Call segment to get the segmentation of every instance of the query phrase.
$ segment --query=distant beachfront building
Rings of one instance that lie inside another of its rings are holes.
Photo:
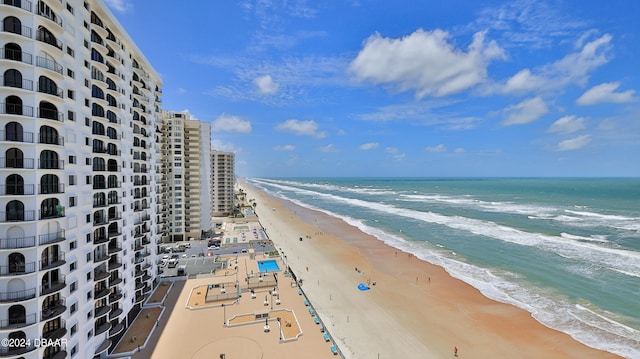
[[[0,73],[0,336],[0,357],[27,358],[90,358],[103,356],[112,350],[154,286],[158,271],[156,256],[157,241],[162,235],[161,219],[159,135],[161,128],[158,118],[162,80],[102,0],[9,0],[0,3]],[[35,338],[48,340],[56,345],[42,345],[34,342]]]
[[[161,113],[166,130],[167,144],[165,155],[165,163],[168,169],[167,174],[167,185],[166,202],[168,206],[168,228],[170,241],[182,241],[191,238],[200,239],[202,231],[207,231],[211,229],[211,170],[208,165],[211,152],[210,137],[210,124],[191,119],[189,112],[172,112],[163,110]]]
[[[227,216],[232,214],[234,210],[234,194],[235,176],[234,172],[235,162],[235,157],[234,153],[213,150],[211,156],[212,182],[211,181],[212,195],[212,216]]]

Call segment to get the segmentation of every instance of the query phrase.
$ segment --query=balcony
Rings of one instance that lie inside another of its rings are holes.
[[[96,336],[101,334],[105,332],[110,329],[111,329],[111,324],[110,322],[106,322],[102,324],[101,324],[95,328],[94,335]]]
[[[36,297],[36,288],[31,288],[33,289],[28,289],[19,291],[7,292],[0,292],[0,302],[2,303],[17,302],[32,299]]]
[[[60,275],[60,277],[57,281],[53,281],[45,284],[40,287],[41,288],[40,293],[41,296],[48,295],[55,292],[59,291],[65,288],[66,286],[65,277],[64,275]]]
[[[54,341],[57,339],[61,339],[67,332],[66,326],[66,322],[61,319],[57,319],[60,321],[59,326],[58,328],[44,332],[42,333],[43,338]]]
[[[110,239],[106,236],[99,236],[95,238],[94,238],[93,242],[95,245],[100,244],[107,243],[109,240]]]
[[[106,340],[102,342],[99,346],[96,347],[95,354],[93,355],[98,356],[108,350],[111,345],[111,340],[107,339]]]
[[[0,195],[16,196],[29,195],[35,195],[35,184],[23,184],[17,185],[13,185],[0,185]]]
[[[58,255],[47,258],[47,260],[41,260],[40,263],[40,270],[47,270],[58,267],[65,264],[66,263],[65,258],[65,254],[63,253],[59,253]]]
[[[108,314],[110,310],[110,307],[106,305],[104,305],[94,309],[94,318],[98,319],[99,318],[104,316]]]
[[[123,282],[122,278],[117,277],[117,278],[110,279],[108,283],[108,286],[111,287],[115,286]]]
[[[111,271],[113,271],[121,267],[122,265],[122,263],[118,261],[112,261],[114,262],[109,262],[108,266],[108,270]]]
[[[120,246],[114,245],[108,247],[108,254],[111,255],[119,252],[123,250],[124,249]]]
[[[37,322],[36,313],[16,318],[0,320],[0,330],[11,330],[21,328],[35,324]]]
[[[65,231],[66,230],[61,230],[57,232],[56,232],[39,235],[39,245],[43,245],[60,242],[66,240]]]
[[[110,313],[109,314],[109,320],[113,320],[119,316],[123,313],[123,310],[119,308],[115,307],[117,308],[112,308]]]
[[[109,332],[109,337],[112,337],[122,332],[125,328],[125,326],[121,323],[116,324],[118,325],[113,326],[111,330]]]
[[[95,255],[94,253],[94,258],[93,262],[95,263],[99,263],[109,260],[110,256],[106,253],[96,253]]]
[[[145,294],[141,295],[136,295],[135,300],[135,304],[137,304],[143,302],[145,299],[146,301],[147,295]]]
[[[48,307],[44,309],[41,313],[41,321],[46,321],[60,315],[65,312],[67,308],[65,299],[63,298],[50,303]]]
[[[103,271],[94,272],[94,280],[96,281],[100,281],[106,279],[110,276],[110,273],[107,271],[101,270]]]
[[[14,238],[0,238],[0,250],[5,249],[14,249],[34,247],[36,245],[35,236],[28,236],[30,237]]]
[[[0,276],[17,276],[24,275],[36,272],[36,262],[31,262],[27,263],[22,263],[12,264],[8,266],[0,266]]]
[[[112,303],[113,303],[119,300],[123,297],[122,293],[117,292],[112,294],[109,297],[109,302]]]
[[[36,349],[36,347],[33,343],[33,340],[30,345],[26,346],[18,347],[14,347],[4,346],[0,347],[0,357],[13,357],[25,354],[30,352]]]
[[[94,290],[94,300],[98,300],[107,296],[108,294],[109,296],[109,292],[108,288],[104,287],[106,288],[99,288]]]

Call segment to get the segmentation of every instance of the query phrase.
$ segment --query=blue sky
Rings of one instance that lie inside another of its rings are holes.
[[[236,153],[236,173],[242,177],[365,176],[640,176],[640,2],[634,0],[594,1],[466,1],[309,0],[206,1],[106,0],[113,12],[163,79],[163,108],[175,111],[187,110],[194,118],[211,123],[213,148]]]

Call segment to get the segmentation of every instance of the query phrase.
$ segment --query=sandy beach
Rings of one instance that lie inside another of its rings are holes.
[[[414,256],[391,247],[341,220],[276,199],[241,181],[241,188],[257,202],[256,211],[270,238],[285,257],[287,263],[303,282],[302,287],[347,358],[435,358],[454,357],[455,347],[459,358],[618,358],[616,355],[588,347],[574,340],[568,335],[544,326],[531,317],[528,312],[510,305],[496,302],[485,297],[476,289],[450,276],[441,268],[423,261]],[[356,287],[361,283],[370,283],[370,290],[362,291]]]

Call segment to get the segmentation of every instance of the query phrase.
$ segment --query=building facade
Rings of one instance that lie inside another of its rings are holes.
[[[234,210],[235,162],[235,157],[234,153],[213,150],[211,156],[212,182],[211,181],[212,195],[212,215],[216,217],[223,216],[227,216],[232,214]]]
[[[0,348],[0,357],[31,358],[82,358],[103,357],[112,350],[154,286],[157,274],[157,243],[163,234],[161,195],[160,123],[158,113],[160,105],[161,81],[150,64],[101,0],[9,0],[0,3],[2,26],[0,33],[0,273],[0,340],[13,339]],[[19,339],[47,338],[59,344],[45,346]]]
[[[178,112],[162,111],[162,117],[165,124],[168,147],[165,154],[167,168],[168,186],[167,196],[169,232],[170,241],[180,241],[192,239],[200,239],[202,231],[208,231],[211,226],[211,180],[202,181],[210,177],[209,158],[211,153],[210,138],[210,124],[191,119],[189,112]]]

